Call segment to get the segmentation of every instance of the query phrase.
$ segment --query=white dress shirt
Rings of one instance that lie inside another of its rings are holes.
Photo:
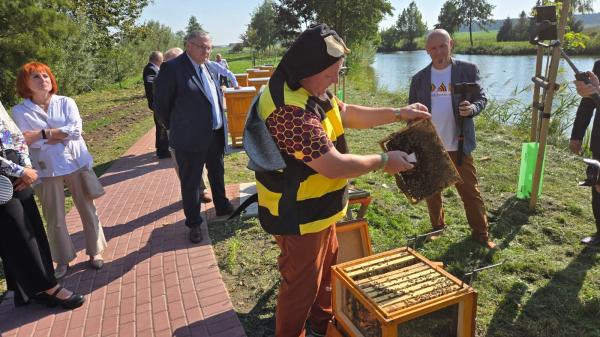
[[[13,116],[15,122],[22,132],[44,129],[57,128],[68,136],[60,142],[53,145],[47,144],[48,139],[40,139],[29,146],[33,167],[37,170],[40,177],[51,177],[67,175],[85,167],[89,168],[93,167],[93,159],[82,137],[82,122],[77,105],[72,98],[57,95],[53,95],[48,106],[47,112],[29,99],[25,99],[23,103],[13,107]]]

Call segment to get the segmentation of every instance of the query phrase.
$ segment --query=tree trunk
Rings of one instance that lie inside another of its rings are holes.
[[[469,27],[470,43],[471,47],[473,47],[472,30],[472,21],[473,20],[469,19]]]

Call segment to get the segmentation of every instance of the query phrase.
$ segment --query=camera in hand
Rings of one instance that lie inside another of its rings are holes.
[[[586,173],[586,179],[578,184],[580,186],[593,186],[599,184],[600,166],[600,161],[593,159],[583,158],[584,162],[587,164]]]

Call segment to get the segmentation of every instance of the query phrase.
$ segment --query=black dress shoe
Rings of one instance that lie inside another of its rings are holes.
[[[74,309],[80,307],[85,301],[85,297],[79,294],[73,292],[69,298],[63,299],[58,298],[57,295],[64,287],[60,286],[50,295],[45,292],[38,294],[35,298],[38,303],[44,304],[49,307],[54,307],[58,305],[65,309]]]
[[[196,226],[198,227],[193,227],[189,229],[189,240],[193,243],[200,243],[203,239],[200,226]]]
[[[228,203],[226,207],[224,209],[220,210],[217,209],[216,212],[216,216],[223,216],[230,215],[233,213],[234,209],[232,204],[230,203]]]

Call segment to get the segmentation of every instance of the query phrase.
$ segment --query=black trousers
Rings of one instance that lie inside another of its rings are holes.
[[[202,223],[202,219],[200,215],[200,189],[199,187],[202,176],[203,168],[205,164],[208,172],[208,178],[215,207],[217,211],[222,211],[229,205],[229,201],[226,197],[225,191],[224,174],[224,148],[225,148],[223,128],[214,131],[207,151],[195,152],[182,151],[175,149],[175,157],[178,165],[181,189],[183,208],[186,219],[185,224],[189,227],[194,227],[198,226]]]
[[[16,293],[14,299],[16,305],[21,305],[27,303],[31,297],[38,293],[56,286],[57,282],[55,278],[48,241],[39,212],[30,188],[24,191],[15,192],[15,196],[7,203],[0,206],[0,256],[2,260],[8,288]]]
[[[169,156],[169,143],[166,129],[162,125],[159,121],[155,112],[153,114],[156,129],[155,136],[155,140],[156,154],[159,156]]]
[[[597,233],[600,235],[600,193],[596,191],[595,186],[592,186],[591,191],[592,189],[592,207],[593,213],[595,220]],[[598,153],[593,153],[593,158],[597,160],[600,160],[600,154]]]

